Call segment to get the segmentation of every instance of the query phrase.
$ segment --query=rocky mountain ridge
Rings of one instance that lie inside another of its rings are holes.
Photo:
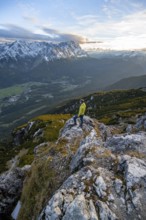
[[[19,128],[15,134],[15,144],[19,145],[21,141],[28,138],[28,135],[31,130],[31,138],[35,141],[36,145],[34,149],[34,160],[31,166],[31,170],[29,174],[26,178],[23,186],[20,205],[19,214],[15,219],[59,220],[105,220],[146,219],[146,200],[145,202],[146,191],[146,115],[137,118],[134,124],[128,125],[125,132],[122,126],[107,126],[99,122],[95,119],[85,116],[84,121],[83,130],[78,126],[72,126],[73,122],[72,118],[68,120],[60,131],[58,139],[55,141],[43,142],[43,137],[44,133],[43,128],[37,127],[36,131],[33,126],[38,122],[29,123],[29,126]],[[5,189],[0,187],[1,193],[5,193]],[[42,201],[41,207],[37,205]],[[19,200],[17,196],[15,203]],[[4,202],[2,199],[1,206]]]
[[[45,220],[60,219],[66,220],[81,219],[94,220],[99,219],[103,220],[114,219],[145,219],[146,212],[145,211],[145,196],[146,172],[145,170],[146,166],[145,159],[146,147],[145,142],[146,138],[145,133],[140,133],[138,139],[137,134],[121,134],[113,135],[114,127],[107,127],[102,124],[95,125],[93,119],[85,118],[86,120],[84,129],[89,129],[88,135],[82,139],[78,148],[70,163],[70,167],[72,174],[55,193],[44,209],[39,219],[47,219]],[[68,127],[71,122],[70,120],[62,132],[62,134],[72,143],[74,138],[73,131],[82,133],[79,128],[72,128],[68,131]],[[145,158],[141,159],[129,155],[130,150],[131,151],[139,153]],[[120,142],[119,138],[123,139],[123,142]],[[145,116],[141,122],[146,120]],[[123,145],[125,145],[124,151],[123,149]],[[144,136],[144,142],[142,137],[142,136]],[[114,147],[114,150],[110,150]],[[138,123],[137,121],[136,128]]]
[[[0,60],[1,62],[5,60],[6,61],[13,60],[18,61],[21,59],[31,59],[38,58],[47,61],[49,61],[62,58],[81,57],[87,56],[87,54],[80,48],[79,44],[76,43],[72,41],[68,42],[64,42],[57,44],[50,43],[46,42],[30,42],[19,40],[16,41],[12,43],[8,43],[0,44]]]

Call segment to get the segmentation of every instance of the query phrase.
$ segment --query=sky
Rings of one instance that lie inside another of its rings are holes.
[[[137,49],[146,48],[146,0],[0,0],[0,42],[20,39],[37,40],[57,42],[73,40],[79,42],[83,49],[90,49],[97,48],[121,50],[130,49]]]

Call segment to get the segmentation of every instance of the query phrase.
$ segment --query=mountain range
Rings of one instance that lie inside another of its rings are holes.
[[[126,77],[137,76],[142,75],[146,73],[146,54],[145,50],[141,51],[98,51],[87,54],[78,44],[72,41],[70,42],[64,42],[57,44],[50,43],[46,42],[31,42],[19,40],[11,43],[6,43],[0,44],[0,88],[4,88],[18,84],[26,83],[31,82],[36,82],[49,83],[55,80],[60,81],[60,82],[65,80],[68,84],[79,85],[83,81],[87,82],[90,88],[101,89],[108,85],[113,83]],[[96,86],[93,86],[93,83],[96,84]]]
[[[34,58],[35,59],[39,57],[39,59],[49,61],[56,59],[64,58],[77,57],[87,56],[87,54],[82,50],[81,49],[78,44],[73,41],[67,42],[63,42],[56,44],[45,42],[30,42],[21,40],[17,40],[17,41],[10,43],[8,43],[0,44],[0,61],[8,61],[13,59],[17,61],[19,61],[21,59],[25,59],[27,58],[32,59]]]

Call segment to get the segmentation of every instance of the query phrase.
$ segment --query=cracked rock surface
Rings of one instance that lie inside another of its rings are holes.
[[[96,121],[89,118],[90,117],[85,117],[85,121],[82,130],[76,126],[70,127],[70,123],[74,122],[70,119],[61,131],[59,138],[66,138],[69,142],[70,146],[74,143],[74,138],[79,139],[78,147],[70,162],[70,168],[71,174],[62,185],[54,194],[42,211],[39,217],[39,220],[88,220],[109,220],[109,219],[113,220],[122,219],[120,220],[146,219],[146,172],[146,164],[145,160],[146,154],[146,134],[144,131],[135,133],[127,133],[116,135],[112,134],[113,127],[104,126]],[[136,155],[130,155],[131,149]]]

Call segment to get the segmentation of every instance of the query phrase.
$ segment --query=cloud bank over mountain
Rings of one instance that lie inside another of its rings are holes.
[[[79,43],[81,43],[85,41],[85,40],[82,36],[71,34],[66,33],[62,33],[54,29],[47,28],[43,27],[41,27],[42,32],[41,34],[35,33],[30,30],[20,27],[16,25],[13,25],[9,24],[7,25],[0,25],[3,28],[0,28],[0,39],[7,39],[7,38],[12,40],[19,39],[40,40],[44,40],[57,42],[66,41],[75,41]]]

